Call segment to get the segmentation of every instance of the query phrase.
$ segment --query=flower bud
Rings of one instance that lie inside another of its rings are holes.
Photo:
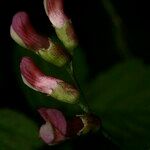
[[[64,116],[60,111],[56,109],[52,109],[40,108],[38,111],[42,117],[46,122],[46,124],[42,125],[39,132],[40,136],[44,142],[50,145],[52,145],[60,142],[65,140],[66,138],[67,124],[66,120]]]
[[[61,28],[66,22],[67,21],[69,20],[67,16],[65,14],[63,8],[64,10],[64,0],[44,0],[44,5],[45,11],[50,20],[54,27]]]
[[[10,32],[12,39],[17,42],[21,46],[34,51],[34,52],[40,56],[45,60],[58,66],[63,66],[69,59],[68,55],[65,53],[62,47],[52,42],[50,38],[43,36],[39,35],[32,26],[31,24],[28,16],[27,13],[23,12],[18,12],[13,18],[11,27],[10,28]]]
[[[11,37],[19,44],[24,47],[30,49],[35,50],[33,51],[38,51],[40,49],[47,49],[50,45],[49,39],[46,37],[39,35],[32,26],[30,22],[28,14],[25,12],[19,12],[15,14],[12,20],[12,24],[10,30]]]
[[[65,14],[63,8],[64,10],[64,1],[62,0],[44,0],[44,6],[46,13],[55,29],[56,33],[58,37],[63,43],[71,55],[72,53],[73,55],[73,50],[77,45],[78,44],[75,32],[74,31],[71,21]]]
[[[99,118],[93,115],[85,114],[87,115],[81,115],[77,116],[70,120],[66,120],[65,116],[60,111],[56,109],[44,108],[40,108],[38,111],[43,119],[45,120],[46,124],[42,125],[40,129],[40,136],[43,140],[46,143],[50,145],[55,144],[78,135],[85,134],[91,131],[97,131],[97,128],[98,130],[100,126],[100,122]]]
[[[53,77],[47,76],[39,70],[39,69],[34,63],[32,59],[28,57],[24,57],[21,62],[20,65],[20,67],[22,78],[25,84],[31,88],[42,93],[44,93],[53,97],[54,98],[64,102],[71,103],[76,103],[79,95],[79,93],[74,87],[63,81],[55,78]]]

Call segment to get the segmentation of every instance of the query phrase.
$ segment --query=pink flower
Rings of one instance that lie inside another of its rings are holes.
[[[48,62],[52,63],[57,66],[61,67],[67,63],[69,61],[70,61],[69,55],[65,52],[64,48],[62,47],[57,43],[53,43],[51,39],[50,38],[39,35],[34,29],[31,24],[28,15],[24,12],[18,12],[13,18],[11,27],[10,28],[10,33],[12,38],[20,45],[24,47],[32,50],[38,55]]]
[[[37,91],[44,93],[48,95],[50,95],[55,98],[62,101],[70,103],[74,103],[77,102],[77,99],[79,95],[79,92],[72,86],[68,84],[61,80],[57,79],[53,77],[47,76],[39,70],[39,69],[34,63],[32,59],[28,57],[23,57],[23,58],[20,64],[20,67],[22,78],[25,84],[31,88]]]
[[[55,27],[60,28],[69,20],[67,16],[65,14],[63,9],[64,7],[64,0],[44,0],[44,6],[46,13],[48,16],[51,22]]]
[[[73,51],[76,46],[77,48],[78,43],[76,35],[73,28],[71,20],[65,15],[64,10],[64,0],[44,0],[44,7],[47,15],[50,21],[54,27],[57,35],[60,40],[61,40],[68,51],[71,55],[73,55]]]
[[[38,111],[43,119],[44,119],[46,123],[45,124],[41,126],[39,133],[40,136],[43,141],[48,144],[51,145],[59,143],[65,140],[73,137],[78,135],[85,134],[91,131],[97,130],[99,128],[100,124],[99,118],[93,115],[88,115],[90,114],[76,116],[72,119],[70,120],[66,120],[65,115],[64,117],[63,113],[56,109],[44,108],[40,108]]]
[[[43,36],[39,35],[32,26],[29,19],[28,14],[25,12],[19,12],[15,14],[12,20],[12,22],[10,30],[11,37],[19,44],[22,46],[36,51],[40,49],[46,49],[50,46],[50,42],[48,38]]]
[[[56,88],[57,84],[57,80],[53,78],[45,76],[36,66],[33,62],[31,58],[27,57],[23,57],[23,58],[20,65],[21,73],[22,77],[24,82],[33,89],[34,89],[43,93],[50,94],[51,94],[52,90]]]
[[[58,143],[65,140],[66,138],[67,127],[67,123],[65,118],[63,114],[58,110],[56,109],[51,109],[41,108],[38,110],[43,119],[46,121],[46,124],[42,125],[39,132],[40,136],[44,142],[50,145]]]

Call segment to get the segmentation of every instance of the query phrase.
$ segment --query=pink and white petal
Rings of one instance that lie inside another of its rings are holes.
[[[66,134],[67,127],[67,123],[65,118],[63,114],[59,110],[55,109],[52,109],[40,108],[38,111],[42,117],[45,121],[49,121],[53,126],[57,132],[59,136],[60,133],[61,136],[65,136]]]
[[[49,95],[53,92],[51,91],[57,87],[57,79],[50,77],[47,76],[43,74],[40,70],[34,63],[32,59],[28,57],[23,57],[23,58],[20,64],[21,75],[22,75],[24,83],[33,89],[43,93],[45,93]]]
[[[54,133],[55,135],[52,125],[48,122],[45,123],[47,124],[42,125],[39,132],[39,135],[44,142],[48,144],[52,144],[54,140],[55,136]]]
[[[11,24],[10,30],[10,34],[13,40],[20,45],[21,45],[21,46],[26,48],[26,46],[24,42],[14,30],[12,27],[12,26]]]
[[[62,134],[58,129],[55,129],[55,138],[54,143],[59,143],[65,140],[66,140],[67,137]]]
[[[44,0],[44,6],[47,16],[48,14],[49,19],[54,26],[60,28],[65,24],[68,19],[68,18],[65,14],[63,10],[64,6],[64,1],[62,0]]]
[[[65,118],[61,111],[60,111],[56,109],[53,109],[49,110],[48,108],[47,113],[49,117],[49,120],[52,122],[53,126],[57,129],[64,135],[66,134],[66,131],[67,123]]]
[[[47,38],[49,37],[45,37],[38,34],[33,27],[30,21],[28,14],[25,12],[20,12],[16,13],[13,17],[11,28],[11,34],[12,38],[19,44],[22,46],[36,51],[43,48],[47,49],[49,47],[50,43],[49,39]],[[17,42],[18,38],[16,38],[15,34],[12,34],[13,33],[12,31],[14,31],[19,38],[23,41],[23,45],[22,42],[20,44],[20,40],[18,41]]]

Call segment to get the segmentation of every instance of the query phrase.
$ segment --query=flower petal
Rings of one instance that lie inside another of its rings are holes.
[[[12,38],[19,44],[22,46],[26,46],[25,47],[33,50],[37,50],[36,51],[43,48],[47,49],[49,47],[50,43],[49,39],[46,37],[39,35],[32,26],[30,22],[28,14],[25,12],[19,12],[15,14],[13,18],[11,28],[11,32],[10,30]],[[20,40],[19,38],[20,36]]]
[[[50,95],[53,92],[51,91],[57,87],[57,79],[50,77],[45,76],[39,69],[40,68],[37,68],[32,59],[28,57],[23,57],[23,58],[20,64],[20,68],[24,83],[33,89]]]
[[[39,134],[42,139],[45,143],[50,144],[54,141],[54,136],[55,138],[54,131],[52,125],[48,122],[45,123],[47,124],[42,125],[40,129]]]
[[[66,120],[63,114],[59,110],[55,109],[40,108],[38,111],[44,120],[47,122],[47,121],[50,122],[57,131],[57,133],[64,135],[66,135],[66,131],[67,125]]]
[[[39,68],[35,65],[32,59],[28,57],[23,57],[23,58],[20,64],[20,67],[22,78],[25,84],[34,90],[38,91],[42,93],[44,93],[48,95],[52,96],[52,97],[64,102],[71,103],[76,103],[78,99],[79,93],[74,87],[63,81],[50,76],[47,76],[41,72]]]
[[[44,0],[44,6],[47,16],[48,14],[49,19],[54,26],[60,28],[64,25],[67,20],[68,22],[68,17],[65,15],[63,10],[64,6],[64,1],[62,0]]]

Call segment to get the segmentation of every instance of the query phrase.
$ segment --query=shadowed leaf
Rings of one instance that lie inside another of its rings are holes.
[[[102,119],[103,125],[117,142],[118,142],[122,149],[134,149],[141,150],[150,148],[150,118],[149,120],[150,112],[150,68],[146,66],[137,60],[133,60],[121,63],[115,66],[110,70],[98,76],[91,85],[91,87],[89,90],[89,102],[92,108]]]
[[[0,149],[3,150],[9,150],[7,149],[14,150],[36,150],[42,146],[42,143],[39,138],[38,133],[38,129],[35,123],[31,120],[22,114],[18,112],[12,111],[14,110],[5,109],[1,109],[0,112]]]

